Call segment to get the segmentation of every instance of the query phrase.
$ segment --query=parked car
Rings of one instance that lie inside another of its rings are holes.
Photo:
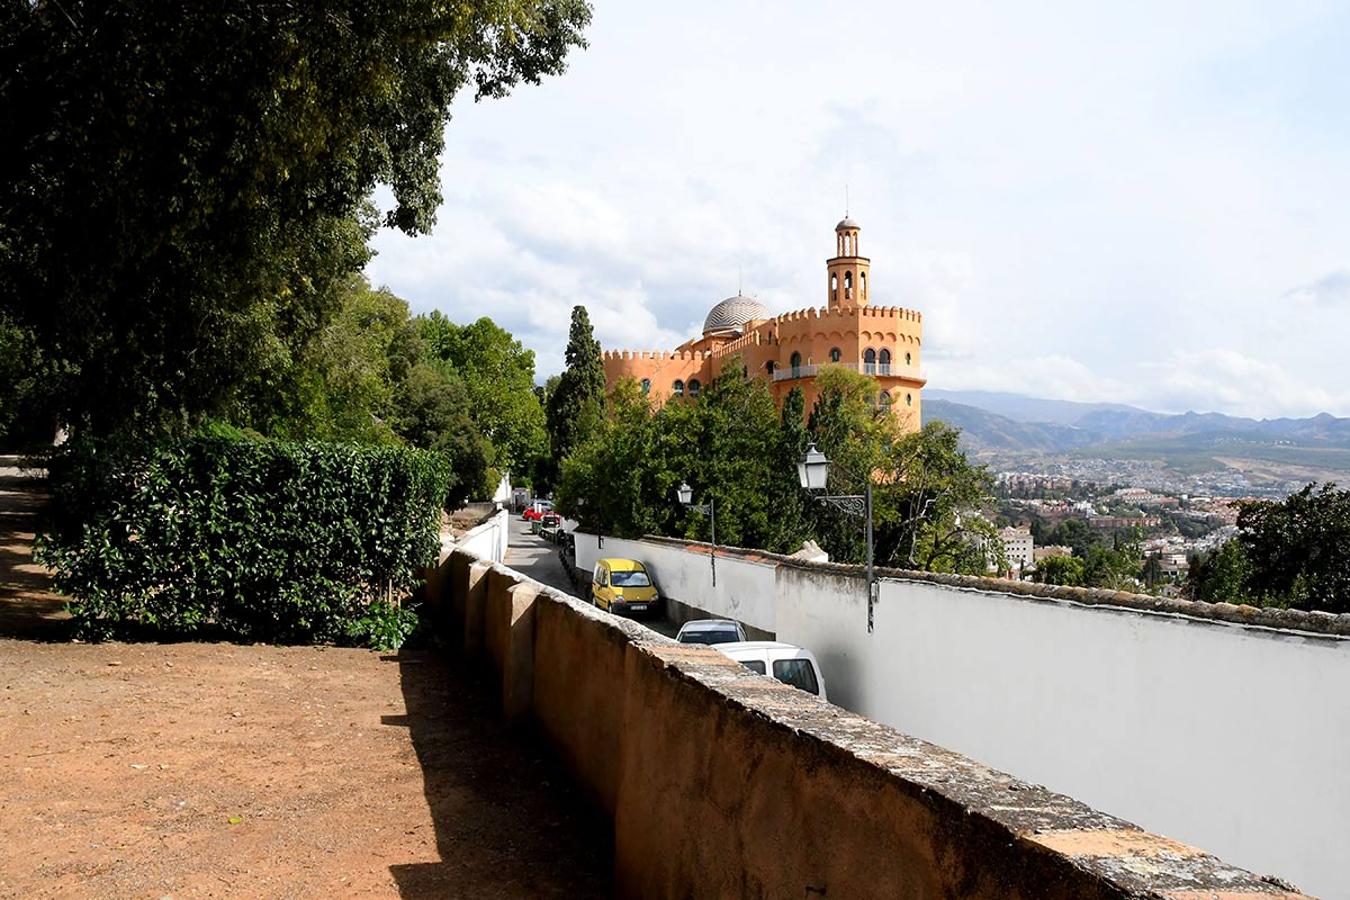
[[[676,640],[681,643],[710,645],[745,642],[747,637],[743,628],[738,621],[723,619],[703,619],[690,621],[683,624],[676,635]]]
[[[535,500],[526,509],[522,515],[522,520],[527,521],[536,521],[542,518],[543,515],[553,509],[553,505],[551,501],[543,500]]]
[[[591,600],[598,607],[617,614],[647,613],[654,615],[660,612],[661,602],[658,592],[645,566],[640,561],[618,558],[605,558],[597,561],[593,572]]]
[[[780,681],[819,696],[823,700],[827,699],[825,683],[817,661],[809,650],[787,643],[772,641],[746,641],[735,643],[721,643],[714,645],[717,650],[726,654],[761,675],[770,675]]]

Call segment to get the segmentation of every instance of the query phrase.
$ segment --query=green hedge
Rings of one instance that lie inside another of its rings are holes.
[[[215,628],[242,639],[275,642],[339,641],[361,620],[372,601],[406,593],[415,583],[419,568],[436,560],[441,506],[450,478],[449,465],[441,454],[404,448],[290,443],[199,437],[176,440],[147,450],[83,444],[57,457],[52,466],[53,526],[41,543],[42,559],[55,569],[57,589],[71,597],[70,608],[83,635],[100,638],[133,624],[188,635]]]

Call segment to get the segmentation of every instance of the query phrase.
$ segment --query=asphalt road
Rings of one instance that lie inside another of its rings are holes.
[[[522,521],[518,514],[513,513],[511,518],[509,545],[505,560],[506,565],[544,584],[571,595],[586,600],[568,578],[556,546],[531,533],[530,523]],[[666,636],[673,637],[678,630],[677,626],[663,619],[641,619],[641,623]]]

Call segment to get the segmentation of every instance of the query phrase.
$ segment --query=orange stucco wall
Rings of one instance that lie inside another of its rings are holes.
[[[747,324],[745,333],[733,338],[714,334],[687,343],[674,352],[608,351],[603,355],[608,387],[625,378],[648,382],[649,396],[658,406],[674,396],[676,381],[684,383],[686,397],[691,378],[705,386],[721,374],[723,367],[735,360],[751,374],[771,381],[774,398],[780,405],[792,387],[802,387],[809,410],[816,397],[811,367],[830,364],[832,349],[839,349],[840,363],[865,372],[865,354],[870,348],[879,355],[887,349],[892,357],[888,375],[879,366],[874,373],[881,390],[890,395],[893,411],[903,419],[905,429],[916,430],[921,417],[921,390],[925,383],[921,368],[922,314],[904,308],[866,305],[845,305],[836,307],[810,308]],[[802,378],[789,378],[793,354],[800,354]],[[770,373],[770,362],[779,379]]]

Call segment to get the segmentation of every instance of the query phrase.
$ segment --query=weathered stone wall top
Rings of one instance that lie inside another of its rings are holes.
[[[501,565],[480,563],[457,550],[435,583],[450,596],[437,607],[458,611],[450,630],[497,669],[508,713],[533,718],[579,778],[614,815],[616,890],[621,896],[802,896],[951,898],[1160,898],[1166,900],[1289,898],[1302,897],[1289,885],[1230,866],[1208,853],[1151,833],[1035,784],[1023,781],[845,710],[748,669],[711,648],[676,644],[639,624],[609,615]]]

